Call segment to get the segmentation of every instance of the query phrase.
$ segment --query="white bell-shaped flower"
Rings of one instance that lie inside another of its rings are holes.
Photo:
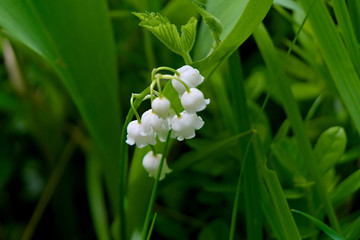
[[[142,163],[145,169],[148,173],[149,175],[149,177],[153,177],[156,178],[160,164],[162,156],[162,154],[158,154],[154,155],[155,154],[151,151],[144,156]],[[166,159],[164,159],[164,160],[159,180],[162,180],[165,176],[165,174],[167,174],[171,172],[172,171],[168,166],[166,162]]]
[[[206,107],[210,102],[210,100],[209,99],[205,99],[203,94],[199,89],[195,88],[190,88],[190,90],[189,92],[185,91],[181,98],[181,103],[185,110],[189,113],[193,113],[201,111],[205,109]]]
[[[171,123],[173,131],[173,133],[172,137],[177,137],[177,140],[181,141],[185,139],[190,139],[194,137],[195,137],[195,130],[199,130],[204,124],[204,122],[201,117],[197,116],[196,113],[188,113],[187,111],[183,111],[180,115],[180,117],[176,116],[174,116]]]
[[[140,134],[144,136],[148,135],[154,132],[151,125],[154,120],[155,117],[158,117],[153,112],[151,109],[149,109],[142,114],[141,119],[141,129]]]
[[[136,144],[137,147],[142,148],[148,145],[148,144],[155,145],[156,143],[155,134],[153,131],[146,135],[142,135],[141,133],[142,125],[136,120],[134,120],[130,122],[127,127],[127,138],[126,143],[130,145],[132,145]]]
[[[176,77],[180,78],[190,89],[197,86],[203,82],[204,78],[199,72],[198,70],[188,65],[186,65],[176,70],[180,73],[180,75]],[[181,96],[186,90],[185,86],[180,82],[174,79],[172,81],[173,88],[174,87],[179,94]]]
[[[142,136],[146,136],[155,132],[158,136],[160,140],[160,141],[165,142],[166,140],[167,134],[170,129],[170,126],[169,119],[164,119],[159,117],[158,115],[154,113],[152,109],[150,109],[143,113],[143,114],[141,118],[141,126],[140,133]]]
[[[158,136],[160,141],[163,142],[165,142],[166,141],[167,135],[170,129],[171,129],[170,122],[169,118],[164,119],[162,118],[157,117],[156,121],[153,121],[152,126],[153,129]],[[157,116],[156,113],[155,115]]]
[[[160,117],[164,119],[166,119],[168,116],[169,111],[170,107],[170,101],[166,98],[163,96],[159,96],[153,100],[151,105],[154,112],[155,113]]]

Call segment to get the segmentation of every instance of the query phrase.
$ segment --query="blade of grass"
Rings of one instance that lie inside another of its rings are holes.
[[[249,136],[239,139],[239,145],[238,156],[242,166],[238,177],[238,181],[235,196],[233,208],[230,232],[230,239],[234,238],[235,234],[237,210],[239,202],[238,198],[239,198],[241,187],[241,176],[243,171],[244,183],[244,191],[246,210],[246,219],[247,239],[262,239],[261,228],[262,230],[262,213],[259,207],[260,203],[259,177],[256,168],[255,154],[253,147],[249,147],[251,136]],[[228,88],[230,93],[230,98],[233,104],[234,123],[237,123],[233,130],[236,133],[249,130],[251,128],[245,91],[241,63],[239,53],[234,52],[229,59],[229,75],[227,79]]]
[[[160,176],[163,168],[163,164],[165,160],[165,156],[166,156],[169,143],[171,134],[171,130],[170,130],[167,136],[167,137],[162,155],[159,167],[159,169],[156,176],[154,184],[149,203],[148,208],[145,219],[141,236],[141,240],[145,240],[147,235],[148,235],[148,229],[151,218],[152,213],[156,199],[159,182]]]
[[[258,161],[257,167],[260,177],[264,180],[264,184],[262,184],[262,195],[268,196],[262,199],[263,205],[272,208],[270,209],[263,209],[268,218],[268,220],[273,227],[274,232],[278,232],[278,239],[287,239],[292,240],[296,239],[300,240],[301,237],[294,220],[284,194],[280,183],[275,172],[266,168],[266,162],[267,160],[258,134],[255,133],[252,142],[254,146],[257,161]],[[272,217],[269,213],[275,214]]]
[[[313,30],[313,32],[319,47],[331,75],[333,81],[353,121],[358,132],[360,133],[360,81],[350,57],[344,45],[337,29],[323,1],[315,1],[312,12],[309,15],[309,20]],[[307,11],[313,2],[313,0],[305,0],[300,2],[303,6],[305,11]]]
[[[315,182],[315,188],[323,204],[331,223],[338,232],[340,232],[340,227],[338,222],[332,205],[328,197],[320,175],[318,167],[316,165],[316,159],[312,150],[310,142],[306,134],[305,126],[298,107],[290,88],[288,80],[282,68],[281,63],[271,39],[263,25],[260,25],[254,33],[255,40],[263,57],[278,93],[281,94],[282,103],[293,130],[299,149],[302,149],[304,160],[311,177]]]
[[[150,240],[151,238],[152,233],[156,220],[157,214],[155,211],[155,214],[154,214],[152,222],[147,236],[146,240]]]
[[[349,176],[338,185],[331,194],[330,197],[331,197],[331,201],[335,204],[339,204],[360,189],[360,170],[358,170]]]
[[[341,32],[349,55],[359,76],[360,72],[360,51],[359,44],[357,41],[350,17],[346,4],[346,2],[342,0],[334,0],[333,2],[332,0],[334,12]]]
[[[101,166],[99,166],[99,161],[97,156],[93,153],[89,153],[88,158],[86,164],[86,178],[88,194],[89,203],[95,231],[96,233],[97,239],[102,240],[110,240],[109,226],[108,221],[108,215],[106,210],[106,206],[104,198],[104,193],[102,188],[101,179]]]
[[[312,216],[300,211],[293,209],[292,208],[292,212],[298,213],[299,214],[309,219],[310,220],[319,228],[327,235],[331,238],[335,240],[346,240],[342,237],[336,232],[331,228],[319,220],[313,217]]]
[[[54,193],[69,162],[74,151],[77,146],[75,139],[74,141],[75,136],[73,136],[66,145],[56,165],[40,198],[33,213],[29,222],[27,225],[21,238],[23,240],[28,240],[32,239],[33,234],[44,212]]]

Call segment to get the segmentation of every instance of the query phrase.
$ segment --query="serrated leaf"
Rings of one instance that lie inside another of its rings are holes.
[[[334,167],[337,162],[340,158],[343,153],[344,153],[347,141],[346,135],[344,129],[341,127],[331,127],[324,132],[319,138],[315,146],[314,151],[318,158],[320,166],[321,172],[323,174],[333,167]]]
[[[132,13],[136,16],[142,21],[138,25],[147,29],[153,33],[164,45],[177,54],[181,55],[182,53],[180,42],[180,36],[178,31],[175,25],[170,23],[168,19],[160,14],[151,12],[151,13],[145,12],[147,13]]]
[[[192,16],[186,25],[181,26],[181,36],[180,40],[182,51],[186,53],[190,52],[194,44],[196,36],[196,31],[197,19],[193,17]]]
[[[313,217],[303,212],[296,210],[292,209],[292,213],[293,212],[297,213],[309,219],[310,220],[319,228],[328,236],[332,239],[337,240],[344,240],[344,238],[342,237],[336,232],[331,228],[316,218]]]

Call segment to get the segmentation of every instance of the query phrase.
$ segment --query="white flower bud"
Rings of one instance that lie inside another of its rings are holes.
[[[202,92],[196,88],[192,88],[191,87],[190,92],[185,91],[181,98],[181,103],[184,108],[187,112],[192,113],[198,112],[204,110],[206,107],[210,102],[210,100],[208,99],[204,99],[204,96]]]
[[[151,105],[154,112],[155,113],[160,117],[164,119],[167,118],[169,112],[170,106],[170,101],[166,98],[162,96],[163,97],[157,97],[157,98],[153,100]]]
[[[130,145],[132,145],[136,144],[137,147],[142,148],[148,145],[148,144],[155,145],[156,143],[155,134],[153,131],[148,134],[149,135],[144,135],[140,134],[141,132],[141,124],[136,120],[134,120],[130,122],[127,127],[127,138],[126,143]]]
[[[188,65],[186,65],[176,70],[180,73],[180,75],[176,77],[180,78],[190,89],[197,86],[203,82],[204,78],[199,72],[198,70]],[[186,90],[186,89],[182,83],[174,79],[172,79],[172,84],[173,86],[179,94],[181,96]]]
[[[204,122],[201,117],[197,116],[196,113],[189,113],[185,111],[184,111],[180,114],[181,116],[180,117],[174,116],[171,123],[173,131],[173,133],[172,137],[177,137],[177,140],[181,141],[185,139],[190,139],[194,137],[195,137],[195,130],[199,130],[204,124]]]
[[[142,163],[145,169],[148,173],[149,175],[149,177],[153,177],[156,178],[160,164],[162,156],[162,154],[158,154],[154,155],[155,154],[151,151],[144,156]],[[165,176],[165,174],[167,174],[171,172],[172,171],[168,166],[166,162],[166,159],[164,159],[164,160],[159,180],[162,180]]]

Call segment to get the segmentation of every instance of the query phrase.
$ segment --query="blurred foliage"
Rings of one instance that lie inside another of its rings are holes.
[[[211,102],[206,111],[199,113],[206,123],[195,139],[172,143],[167,158],[173,172],[160,182],[158,197],[154,209],[158,213],[151,239],[228,239],[231,231],[231,219],[236,193],[239,189],[235,239],[297,239],[296,234],[305,239],[330,239],[313,222],[302,216],[290,214],[290,209],[297,209],[328,225],[332,224],[322,197],[334,208],[344,239],[360,239],[360,226],[360,144],[359,129],[360,123],[359,64],[359,21],[360,4],[356,1],[310,1],[276,0],[264,20],[264,35],[268,34],[277,54],[268,52],[279,68],[271,68],[265,58],[259,38],[248,37],[252,32],[242,33],[236,29],[249,24],[251,13],[240,19],[234,12],[244,11],[245,5],[256,1],[200,1],[210,13],[219,18],[224,30],[220,37],[223,42],[210,58],[202,62],[214,43],[210,31],[201,19],[192,3],[186,0],[137,0],[79,1],[75,3],[69,0],[64,2],[28,1],[30,7],[23,10],[24,18],[21,22],[6,6],[20,7],[9,0],[0,7],[0,166],[0,239],[118,239],[120,221],[118,211],[120,128],[128,110],[131,93],[139,93],[149,85],[151,69],[161,66],[180,67],[184,65],[183,59],[169,50],[147,30],[139,27],[139,21],[131,12],[159,12],[177,26],[185,25],[192,16],[198,19],[197,37],[192,55],[196,65],[207,78],[201,89]],[[141,165],[142,156],[151,148],[139,149],[130,148],[125,201],[127,238],[137,239],[141,231],[153,183]],[[314,161],[310,170],[303,145],[299,144],[291,113],[284,106],[293,99],[296,104],[293,110],[298,112]],[[53,52],[53,46],[61,46],[61,65]],[[275,83],[285,81],[289,87],[284,94]],[[315,185],[321,181],[325,195],[320,197]],[[245,169],[238,189],[237,184],[242,165]],[[149,108],[148,103],[142,103],[139,113]],[[307,20],[300,33],[296,34],[305,17]],[[256,134],[242,134],[251,128],[256,130]],[[321,32],[325,22],[330,35]],[[314,171],[319,174],[319,180],[312,176]],[[45,34],[46,43],[39,38]],[[28,18],[36,21],[32,25]]]

